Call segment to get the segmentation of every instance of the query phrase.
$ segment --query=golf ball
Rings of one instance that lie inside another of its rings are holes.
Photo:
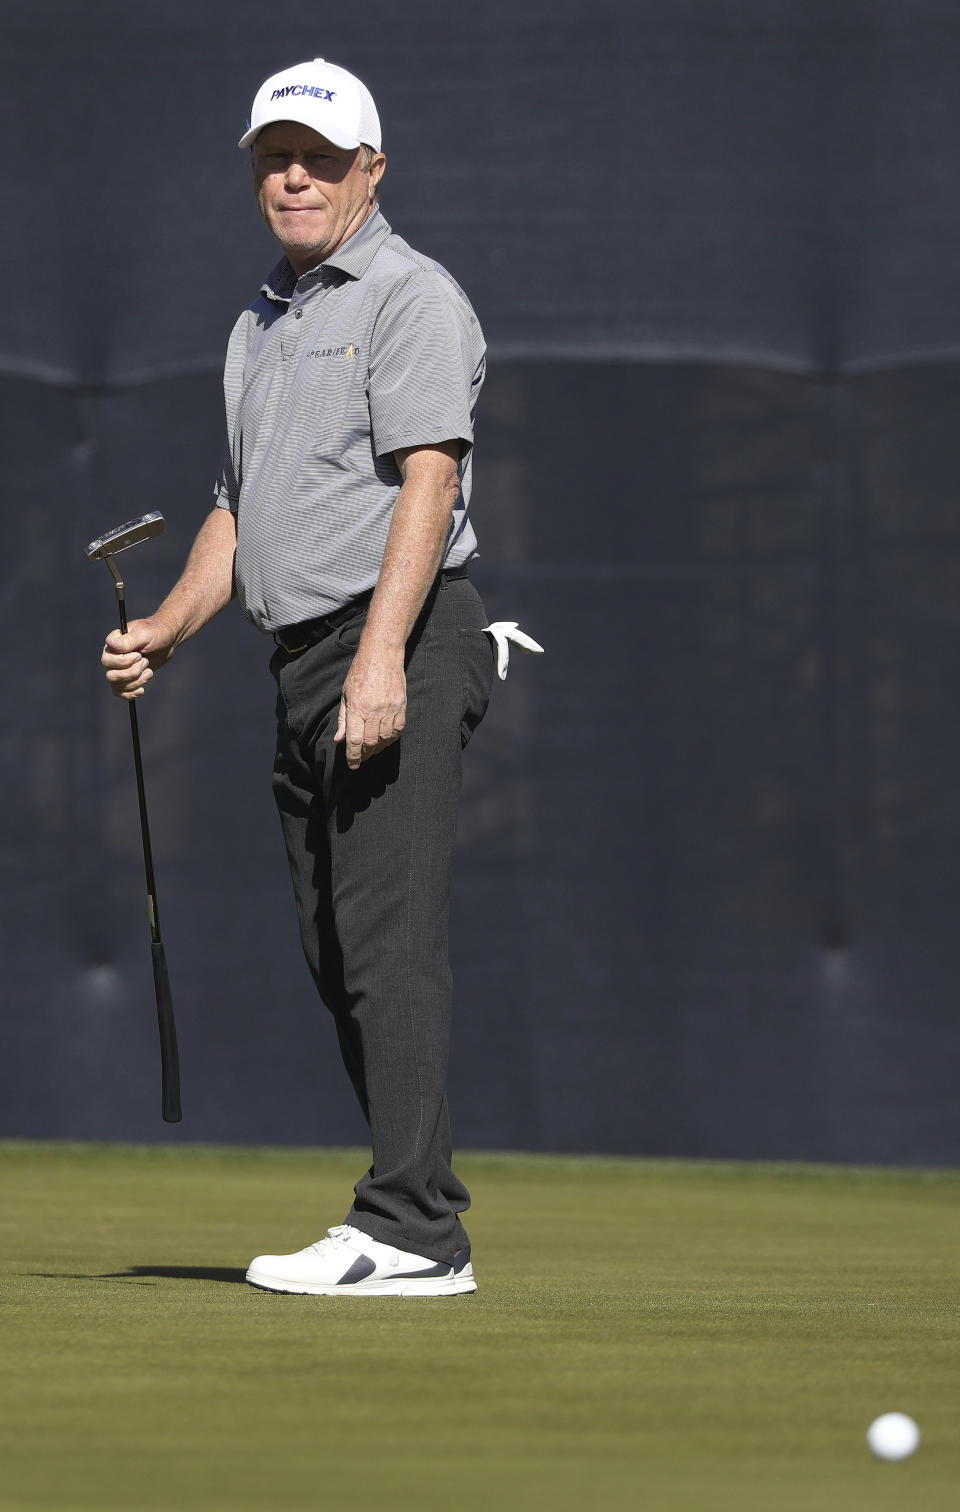
[[[920,1442],[920,1431],[915,1421],[907,1415],[899,1412],[892,1412],[881,1415],[871,1423],[866,1436],[869,1448],[876,1458],[892,1461],[905,1459],[915,1452]]]

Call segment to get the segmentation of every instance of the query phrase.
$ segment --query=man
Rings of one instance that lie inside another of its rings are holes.
[[[334,1016],[343,1059],[370,1127],[373,1156],[345,1222],[296,1255],[258,1257],[247,1272],[250,1283],[274,1291],[445,1296],[476,1290],[461,1216],[470,1198],[451,1168],[451,1139],[445,1092],[451,989],[447,952],[448,899],[463,746],[485,712],[494,664],[483,608],[466,572],[477,545],[468,517],[474,413],[485,370],[483,334],[464,294],[445,271],[394,235],[376,205],[386,161],[375,104],[361,81],[319,58],[273,75],[258,92],[241,148],[250,147],[258,207],[285,253],[233,330],[225,364],[226,448],[214,504],[175,587],[154,614],[108,636],[101,661],[116,695],[140,698],[154,673],[237,593],[249,621],[275,638],[278,733],[274,782],[307,959],[322,998]]]

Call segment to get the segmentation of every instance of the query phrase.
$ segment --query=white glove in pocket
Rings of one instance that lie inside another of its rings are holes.
[[[483,628],[486,634],[490,635],[496,647],[498,676],[502,681],[506,678],[509,665],[510,645],[514,645],[520,650],[529,654],[543,654],[544,648],[524,632],[519,630],[517,622],[495,622]]]

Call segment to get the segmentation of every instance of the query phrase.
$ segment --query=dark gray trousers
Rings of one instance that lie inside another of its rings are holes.
[[[342,688],[365,622],[366,604],[316,644],[296,654],[278,649],[270,664],[278,685],[278,742],[273,784],[284,833],[305,954],[323,1001],[334,1016],[342,1057],[370,1128],[373,1164],[356,1185],[354,1203],[346,1221],[381,1241],[448,1264],[467,1239],[459,1216],[469,1205],[469,1193],[451,1170],[451,1132],[445,1092],[452,992],[447,943],[450,884],[461,776],[461,751],[486,710],[495,662],[481,599],[466,578],[434,585],[407,645],[407,725],[396,743],[351,772],[341,746],[333,745]]]

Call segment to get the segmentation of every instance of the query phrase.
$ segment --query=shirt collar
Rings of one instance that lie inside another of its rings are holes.
[[[362,277],[368,269],[381,245],[391,233],[391,228],[378,208],[328,259],[310,272],[319,273],[326,268],[334,268],[355,279]],[[259,291],[277,303],[290,303],[299,280],[287,258],[283,257],[268,274]]]
[[[283,257],[270,272],[261,287],[260,292],[277,303],[289,303],[294,293],[297,281],[297,277],[287,258]]]

